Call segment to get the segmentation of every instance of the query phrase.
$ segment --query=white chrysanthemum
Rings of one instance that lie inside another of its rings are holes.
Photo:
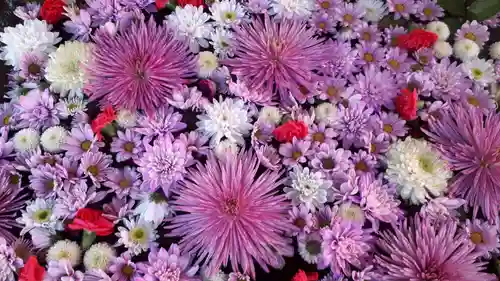
[[[438,41],[434,44],[433,48],[435,55],[439,59],[451,56],[453,54],[453,50],[451,46],[448,42],[444,41]]]
[[[137,123],[137,115],[135,111],[131,111],[127,109],[120,109],[117,113],[117,117],[115,121],[117,122],[120,127],[125,128],[134,128]]]
[[[202,274],[203,279],[201,280],[206,281],[227,281],[229,277],[229,275],[224,273],[223,271],[220,271],[215,274],[211,276],[205,276],[205,274]]]
[[[469,59],[475,58],[479,55],[480,49],[480,48],[477,43],[471,40],[467,39],[462,39],[460,40],[455,42],[453,48],[455,56],[461,60],[464,61],[471,60]]]
[[[211,42],[213,46],[215,54],[219,55],[222,58],[226,58],[234,55],[234,52],[232,47],[230,46],[232,45],[231,41],[234,37],[232,32],[228,30],[221,28],[217,28],[211,33],[210,38]]]
[[[54,244],[50,247],[47,253],[47,258],[46,256],[47,261],[59,261],[64,259],[68,260],[73,267],[79,265],[81,260],[81,249],[77,243],[69,240],[60,240]]]
[[[127,248],[129,253],[133,255],[137,255],[148,250],[151,247],[156,247],[157,243],[155,241],[158,237],[154,228],[152,224],[142,220],[135,221],[134,219],[131,220],[125,219],[123,220],[125,227],[119,226],[117,235],[119,239],[117,243],[119,245],[123,245]]]
[[[115,250],[106,243],[98,243],[91,246],[86,252],[84,256],[83,262],[87,270],[106,270],[111,262],[116,256]]]
[[[427,30],[432,32],[438,35],[438,39],[442,41],[446,41],[449,37],[450,35],[450,31],[448,26],[446,23],[439,21],[434,21],[429,23],[428,23],[426,27]]]
[[[487,61],[483,59],[476,58],[469,61],[464,62],[462,65],[464,72],[468,74],[469,78],[479,83],[480,84],[485,85],[495,81],[495,77],[493,65],[492,65],[491,61]]]
[[[358,224],[363,225],[365,221],[365,216],[363,211],[359,205],[352,203],[344,203],[339,206],[339,207],[337,215],[344,220],[353,222]]]
[[[271,9],[271,13],[275,15],[277,18],[298,19],[304,19],[309,17],[314,9],[314,1],[310,0],[273,0],[270,5]]]
[[[253,128],[251,121],[248,115],[248,110],[243,101],[238,99],[232,99],[228,98],[223,101],[221,97],[221,101],[214,100],[212,104],[205,104],[205,114],[198,115],[199,120],[196,124],[199,130],[207,137],[211,138],[210,143],[211,147],[216,147],[220,142],[222,138],[226,138],[231,142],[244,145],[244,136],[248,135]]]
[[[144,193],[142,199],[139,204],[135,209],[134,214],[136,215],[140,215],[140,219],[153,224],[155,228],[159,226],[163,221],[171,213],[171,209],[166,198],[163,193],[159,192],[155,192],[151,193]]]
[[[86,111],[87,101],[84,100],[83,97],[79,96],[74,96],[67,99],[61,100],[56,104],[56,108],[58,109],[60,115],[64,118],[68,118],[69,116],[73,116],[78,113],[84,112]]]
[[[216,70],[219,65],[217,57],[212,52],[208,51],[204,51],[199,53],[198,60],[198,76],[203,78],[207,78],[211,76],[212,73]]]
[[[489,53],[492,58],[498,60],[500,60],[500,41],[494,43],[490,46]]]
[[[310,234],[300,234],[297,240],[298,244],[298,251],[300,255],[307,263],[312,264],[316,264],[320,258],[322,253],[321,245],[322,241],[321,237],[318,231]]]
[[[284,191],[289,199],[291,199],[294,205],[304,204],[310,211],[320,207],[329,200],[332,183],[330,180],[325,179],[322,171],[312,172],[308,167],[304,168],[298,166],[288,173],[290,178],[289,187],[285,187]]]
[[[211,17],[215,22],[216,25],[226,27],[230,27],[236,24],[240,24],[245,17],[246,16],[244,7],[235,0],[220,0],[222,1],[217,1],[213,3],[210,7],[210,11],[212,15]]]
[[[439,153],[430,146],[430,144],[423,140],[419,140],[408,137],[403,141],[399,140],[397,143],[393,144],[387,154],[387,163],[386,178],[391,182],[396,184],[398,192],[402,198],[409,199],[412,204],[421,204],[426,202],[433,196],[441,196],[446,192],[448,181],[452,175],[445,161],[441,159]]]
[[[68,91],[72,95],[80,95],[85,82],[85,73],[83,65],[88,61],[91,51],[91,45],[89,44],[77,41],[69,41],[60,46],[55,52],[51,53],[47,66],[45,78],[51,83],[50,89],[65,96]]]
[[[6,64],[13,66],[15,69],[19,69],[21,60],[24,54],[29,53],[38,53],[47,55],[55,50],[54,45],[58,43],[61,39],[58,32],[50,32],[50,26],[45,21],[35,20],[26,20],[23,24],[19,24],[14,27],[6,27],[2,33],[0,33],[0,40],[4,45],[0,54],[0,58],[6,61]]]
[[[36,200],[30,203],[22,213],[21,217],[17,219],[17,222],[24,226],[20,234],[23,235],[30,231],[34,228],[42,228],[47,230],[51,233],[55,234],[57,230],[62,230],[62,223],[54,212],[55,200],[51,199],[47,199],[37,198]]]
[[[35,130],[31,128],[26,128],[21,130],[16,133],[13,139],[14,145],[15,150],[19,152],[24,152],[34,150],[38,147],[40,139],[40,135],[39,135],[38,131]]]
[[[212,24],[208,22],[211,18],[208,14],[203,12],[203,7],[196,7],[190,4],[188,4],[182,8],[177,6],[174,13],[170,14],[167,19],[170,26],[177,30],[180,35],[188,38],[189,40],[191,52],[199,53],[199,47],[208,48],[209,44],[207,40],[209,38],[212,31]]]
[[[40,140],[42,146],[46,151],[51,152],[57,152],[61,151],[61,145],[65,143],[68,133],[63,127],[59,126],[55,126],[47,129],[42,133]]]
[[[238,145],[237,144],[226,139],[227,140],[222,140],[214,149],[215,156],[220,159],[225,159],[229,155],[234,155],[238,153],[239,149]]]
[[[330,123],[334,121],[336,119],[338,110],[336,106],[331,103],[323,103],[316,106],[315,111],[315,118],[317,122],[321,122]]]
[[[362,8],[365,12],[364,16],[363,16],[365,20],[372,22],[377,22],[381,19],[388,13],[387,6],[384,2],[385,1],[375,0],[359,0],[357,3],[358,6]]]
[[[279,108],[271,106],[266,106],[261,109],[261,110],[259,114],[258,120],[261,120],[271,124],[278,124],[281,120],[281,114]]]

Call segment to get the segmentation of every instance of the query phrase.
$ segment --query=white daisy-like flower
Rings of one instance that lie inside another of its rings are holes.
[[[309,17],[314,9],[314,1],[310,0],[273,0],[270,6],[271,10],[271,14],[274,14],[277,18],[298,19],[305,19]]]
[[[492,58],[498,60],[500,60],[500,41],[492,44],[489,49],[489,53]]]
[[[323,103],[316,106],[315,111],[315,118],[317,122],[321,122],[330,123],[334,121],[336,119],[338,110],[336,106],[331,103]]]
[[[234,37],[232,32],[229,30],[221,28],[217,28],[211,33],[210,37],[211,43],[213,46],[215,54],[219,55],[222,58],[226,58],[234,55],[234,52],[232,47],[230,46],[232,45],[231,41]]]
[[[392,145],[386,155],[387,159],[387,168],[385,177],[391,182],[397,185],[397,190],[400,196],[404,199],[408,199],[413,204],[422,204],[428,201],[432,196],[437,197],[443,195],[447,189],[448,181],[451,177],[452,173],[444,160],[442,160],[438,151],[434,150],[429,143],[423,140],[419,140],[408,137],[403,141],[400,140]]]
[[[237,144],[226,139],[227,140],[222,140],[214,149],[215,156],[220,159],[224,159],[229,155],[234,155],[238,153],[239,149],[238,145]]]
[[[330,199],[332,182],[326,179],[321,171],[312,172],[308,167],[304,168],[300,166],[296,166],[293,170],[289,172],[289,186],[285,187],[284,191],[289,199],[291,199],[293,204],[296,205],[302,204],[310,210],[314,210],[320,207]]]
[[[355,39],[357,35],[356,34],[351,27],[342,27],[339,33],[337,33],[337,39],[341,40],[342,41],[347,41]]]
[[[353,222],[358,224],[363,225],[365,221],[365,216],[363,211],[360,206],[351,202],[348,202],[341,204],[338,209],[337,216],[338,216],[344,220]]]
[[[33,228],[29,233],[31,237],[31,240],[33,244],[36,249],[46,249],[53,245],[54,239],[54,234],[52,233],[48,230],[44,228]]]
[[[210,11],[212,15],[211,17],[215,22],[216,25],[228,28],[234,25],[240,24],[246,15],[244,7],[235,0],[223,0],[221,1],[217,1],[213,3],[210,7]]]
[[[35,150],[38,146],[40,141],[40,137],[39,132],[31,128],[26,128],[17,132],[13,137],[14,147],[17,152],[25,152]]]
[[[363,18],[368,21],[373,22],[377,22],[385,16],[388,12],[387,5],[383,2],[385,1],[375,0],[359,0],[357,3],[358,6],[362,8],[365,12]]]
[[[178,31],[179,35],[189,38],[190,48],[193,53],[198,53],[200,46],[204,48],[209,47],[208,39],[213,29],[212,24],[208,22],[211,18],[208,14],[203,12],[203,7],[196,7],[190,4],[188,4],[182,8],[177,6],[174,13],[167,16],[168,24]]]
[[[438,41],[434,44],[433,48],[435,55],[439,59],[451,56],[453,54],[453,50],[451,46],[448,42],[444,41]]]
[[[477,43],[471,40],[467,39],[463,39],[456,41],[453,47],[454,53],[456,57],[463,61],[466,61],[475,58],[479,55],[480,49],[480,48]]]
[[[98,243],[91,246],[86,252],[84,256],[83,262],[87,270],[106,270],[111,262],[116,256],[116,252],[111,246],[106,243]]]
[[[46,258],[47,262],[53,261],[68,260],[73,267],[79,265],[81,260],[81,249],[77,243],[70,240],[59,240],[49,248]]]
[[[134,214],[136,215],[140,215],[140,219],[153,224],[155,228],[159,226],[163,221],[172,211],[168,203],[168,200],[162,192],[157,192],[149,193],[142,193],[142,199],[139,204],[135,209]]]
[[[211,139],[210,144],[213,149],[215,147],[220,143],[221,139],[225,137],[231,142],[237,143],[244,146],[244,136],[247,136],[253,128],[250,118],[248,115],[248,109],[242,100],[228,98],[223,101],[221,97],[220,101],[214,100],[212,104],[206,104],[204,107],[205,113],[197,116],[200,121],[196,123],[198,130]]]
[[[51,233],[56,233],[57,230],[63,230],[62,223],[58,216],[54,212],[55,200],[51,199],[47,199],[37,198],[36,200],[30,203],[22,213],[21,217],[17,219],[17,222],[24,226],[19,235],[23,235],[35,228],[42,228],[47,230]]]
[[[42,146],[46,151],[51,152],[60,152],[61,150],[61,145],[65,143],[68,135],[68,133],[66,129],[60,126],[54,126],[45,130],[42,134],[40,140]]]
[[[203,78],[207,78],[211,76],[213,72],[217,69],[219,65],[217,56],[215,56],[213,52],[208,51],[204,51],[199,53],[198,58],[198,76]]]
[[[58,110],[62,118],[68,118],[69,116],[73,116],[78,113],[84,112],[86,111],[87,101],[84,100],[83,97],[77,96],[76,96],[69,98],[65,99],[61,99],[56,105],[56,107]]]
[[[15,69],[19,69],[21,60],[24,54],[29,53],[37,53],[47,55],[54,51],[56,49],[54,45],[61,41],[61,37],[58,37],[59,33],[50,31],[50,26],[44,21],[35,19],[31,20],[26,20],[23,24],[19,24],[14,27],[5,27],[4,32],[0,33],[0,42],[6,45],[2,47],[2,51],[0,54],[0,58],[6,61],[6,64],[13,66]]]
[[[435,21],[428,23],[426,27],[427,30],[436,34],[437,35],[439,40],[444,41],[448,39],[450,35],[450,30],[447,24],[443,22],[439,21]]]
[[[493,66],[491,61],[487,61],[483,59],[476,58],[465,62],[462,65],[464,72],[468,74],[469,78],[473,80],[482,85],[485,85],[495,81],[495,75]]]
[[[72,95],[81,96],[81,91],[85,82],[85,73],[83,65],[88,62],[91,51],[91,45],[89,44],[77,41],[68,41],[54,52],[50,54],[45,77],[51,84],[50,89],[64,96],[68,91]]]
[[[117,117],[115,121],[116,121],[119,126],[123,128],[132,128],[136,126],[137,122],[137,115],[135,111],[133,111],[126,109],[119,109],[117,113]]]
[[[281,120],[281,114],[279,108],[272,106],[266,106],[261,109],[261,110],[259,114],[258,120],[261,120],[271,124],[278,124]]]
[[[157,243],[155,241],[158,237],[154,228],[152,224],[143,220],[125,219],[123,220],[125,227],[122,226],[118,227],[118,233],[116,234],[119,238],[117,245],[123,245],[127,248],[129,253],[133,255],[137,255],[148,250],[151,247],[156,247]]]
[[[297,239],[298,245],[298,251],[300,255],[307,263],[312,264],[316,264],[319,260],[321,256],[322,252],[321,244],[322,240],[321,236],[318,232],[300,234]]]

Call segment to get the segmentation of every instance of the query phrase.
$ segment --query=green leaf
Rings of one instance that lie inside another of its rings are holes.
[[[438,3],[445,11],[451,15],[456,16],[465,16],[466,12],[466,9],[465,0],[438,0]]]
[[[500,12],[500,1],[498,0],[476,0],[469,6],[468,11],[468,19],[473,20],[479,20],[479,21],[488,19],[489,18]]]
[[[448,17],[443,19],[443,23],[444,21],[448,26],[450,30],[450,34],[453,36],[455,33],[462,25],[464,23],[462,19],[458,18]]]

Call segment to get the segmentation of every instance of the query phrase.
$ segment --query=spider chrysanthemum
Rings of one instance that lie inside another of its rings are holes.
[[[127,31],[113,36],[103,32],[94,37],[95,46],[86,69],[88,79],[84,90],[91,100],[101,99],[103,104],[132,110],[141,109],[151,113],[158,107],[167,103],[167,99],[174,90],[182,86],[186,79],[196,75],[197,62],[195,57],[189,50],[188,44],[184,41],[175,39],[175,32],[164,25],[157,26],[154,20],[146,22],[140,22],[133,24]]]
[[[227,266],[229,261],[234,272],[241,272],[251,275],[255,280],[255,264],[259,265],[268,272],[268,266],[279,267],[284,264],[283,256],[290,256],[294,254],[291,240],[282,235],[292,229],[290,222],[286,219],[289,206],[285,196],[278,194],[278,187],[284,183],[280,172],[267,170],[258,176],[259,160],[252,152],[242,152],[238,154],[230,155],[219,161],[214,155],[210,155],[205,166],[198,164],[197,169],[192,169],[182,184],[180,189],[176,190],[177,196],[173,202],[174,210],[178,215],[173,218],[172,224],[167,228],[171,229],[170,235],[182,237],[179,244],[183,251],[197,257],[207,268],[208,275],[215,274],[221,266]]]

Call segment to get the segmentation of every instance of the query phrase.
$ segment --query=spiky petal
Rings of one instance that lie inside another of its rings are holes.
[[[13,242],[16,238],[11,231],[11,229],[21,227],[16,221],[18,214],[17,214],[24,206],[26,198],[26,194],[21,194],[23,189],[19,188],[15,185],[9,184],[10,176],[6,169],[0,167],[0,237],[3,237],[9,244]]]

